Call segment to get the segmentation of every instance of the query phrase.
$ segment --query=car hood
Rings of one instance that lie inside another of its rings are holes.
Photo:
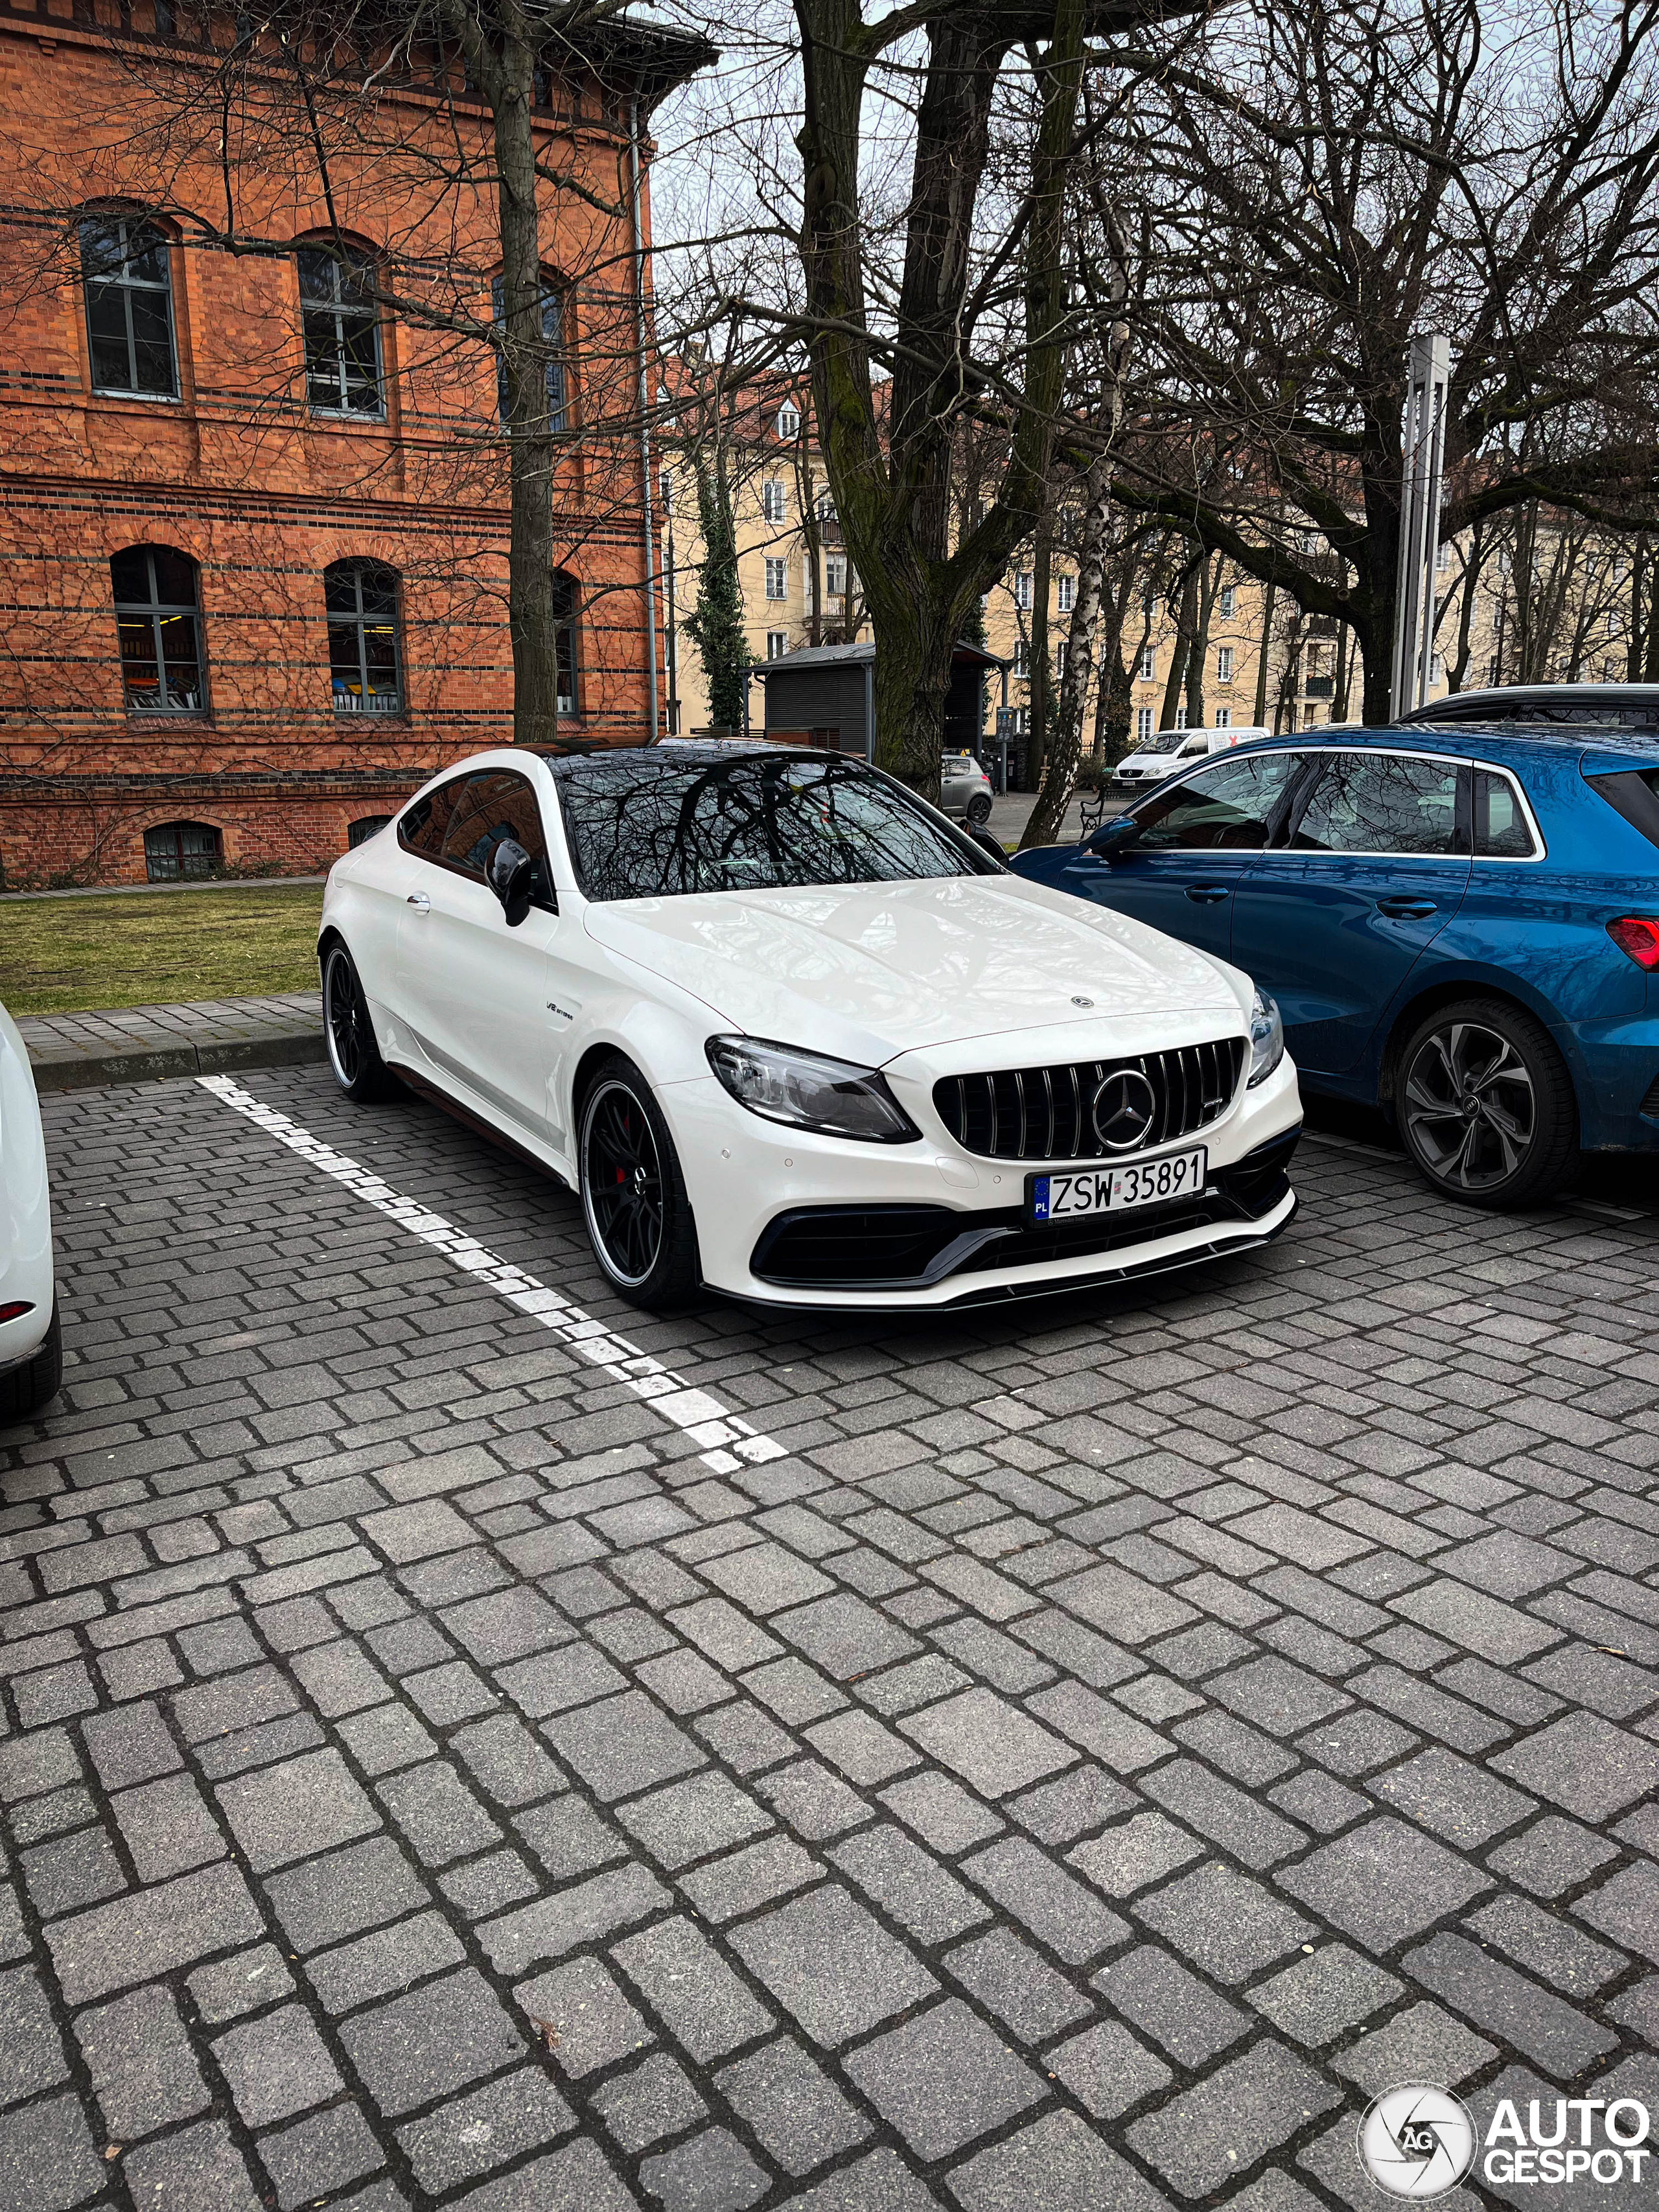
[[[613,954],[696,995],[737,1030],[877,1065],[907,1049],[1038,1030],[1082,1033],[1078,1055],[1110,1051],[1114,1030],[1223,1013],[1227,1030],[1239,1024],[1240,1000],[1218,966],[1202,954],[1127,917],[1011,876],[709,894],[589,906],[584,922],[590,937]]]

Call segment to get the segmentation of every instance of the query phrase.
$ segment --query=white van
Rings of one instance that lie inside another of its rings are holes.
[[[1241,744],[1269,738],[1274,733],[1262,726],[1237,726],[1217,728],[1158,731],[1137,746],[1117,764],[1113,779],[1115,787],[1134,789],[1146,788],[1206,755],[1222,752]]]

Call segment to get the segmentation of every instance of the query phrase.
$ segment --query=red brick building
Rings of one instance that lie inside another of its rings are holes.
[[[452,57],[415,55],[368,112],[335,100],[306,145],[270,34],[239,65],[236,134],[221,166],[219,107],[238,27],[143,0],[96,21],[82,0],[0,0],[0,94],[20,147],[0,230],[0,295],[9,326],[0,355],[0,879],[7,885],[152,879],[200,872],[291,873],[327,865],[440,765],[512,735],[512,661],[507,621],[507,474],[491,348],[467,333],[489,323],[500,252],[489,165],[489,117]],[[629,134],[653,100],[708,56],[656,30],[611,31],[605,52],[538,73],[536,127],[545,175],[541,198],[550,421],[561,435],[550,490],[562,602],[560,718],[581,734],[637,743],[648,727],[652,645],[660,651],[640,422],[637,278],[648,264],[648,195],[634,186]]]

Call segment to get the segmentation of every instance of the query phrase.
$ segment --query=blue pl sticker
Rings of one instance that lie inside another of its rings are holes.
[[[1049,1218],[1049,1200],[1050,1182],[1048,1177],[1036,1177],[1033,1182],[1033,1219],[1040,1222]]]

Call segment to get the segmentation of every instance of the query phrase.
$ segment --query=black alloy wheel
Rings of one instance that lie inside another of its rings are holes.
[[[1529,1015],[1500,1000],[1464,1001],[1443,1008],[1419,1027],[1402,1053],[1396,1104],[1401,1134],[1416,1166],[1433,1188],[1463,1202],[1500,1210],[1541,1203],[1561,1186],[1576,1165],[1576,1115],[1571,1078],[1547,1032]]]
[[[980,793],[969,801],[966,810],[966,819],[973,826],[981,828],[988,822],[992,810],[992,801],[988,795]]]
[[[699,1276],[695,1224],[672,1138],[647,1084],[632,1063],[616,1054],[599,1072],[582,1102],[580,1140],[580,1174],[585,1218],[595,1255],[612,1285],[629,1302],[653,1310],[682,1304],[696,1295]]]
[[[325,1033],[330,1063],[340,1089],[356,1103],[374,1103],[394,1095],[398,1086],[380,1057],[365,997],[350,957],[343,945],[337,941],[328,947],[323,957],[323,995]]]

